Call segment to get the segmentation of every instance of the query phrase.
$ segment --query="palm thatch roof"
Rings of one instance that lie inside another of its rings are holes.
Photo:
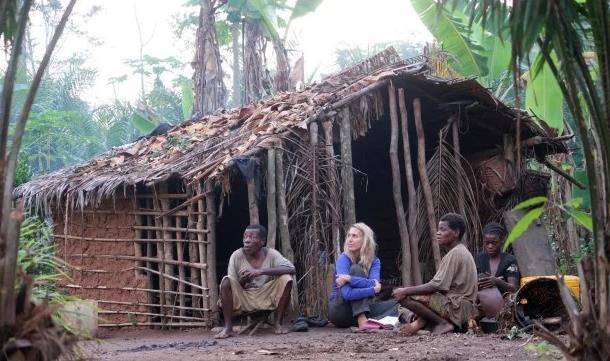
[[[66,195],[72,205],[79,207],[94,206],[113,195],[119,190],[138,184],[151,185],[172,178],[179,178],[188,183],[201,179],[215,179],[222,184],[222,178],[238,158],[255,154],[262,149],[276,146],[279,140],[295,136],[306,137],[307,125],[314,121],[333,118],[339,109],[347,107],[354,118],[368,120],[383,113],[382,97],[387,95],[387,85],[391,82],[415,91],[439,104],[449,104],[469,99],[469,112],[482,115],[493,128],[513,132],[518,112],[502,103],[488,90],[473,79],[444,79],[433,76],[425,56],[403,61],[392,47],[356,65],[326,78],[300,91],[280,93],[255,103],[190,120],[174,127],[165,134],[142,138],[132,143],[112,149],[84,163],[40,176],[21,186],[15,192],[17,197],[24,197],[27,206],[46,211],[53,205],[63,205]],[[550,133],[522,114],[522,140],[534,137],[550,137]],[[562,143],[553,144],[558,151],[564,150]],[[355,137],[366,133],[354,128]]]

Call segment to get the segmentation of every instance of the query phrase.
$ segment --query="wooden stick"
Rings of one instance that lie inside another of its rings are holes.
[[[286,200],[286,190],[284,180],[284,173],[283,152],[280,147],[276,151],[276,178],[277,200],[279,224],[279,230],[281,243],[281,254],[292,262],[294,262],[294,253],[290,241],[290,236],[288,224],[288,216]]]
[[[259,211],[257,203],[256,189],[255,182],[255,177],[246,178],[247,184],[248,204],[249,208],[250,224],[260,224],[259,217]]]
[[[164,212],[157,216],[158,217],[167,216],[172,215],[176,213],[180,210],[192,204],[192,203],[197,201],[197,200],[205,197],[205,194],[200,194],[193,197],[192,197],[186,201],[175,207],[170,210]]]
[[[324,132],[325,142],[325,148],[330,161],[331,170],[329,173],[329,190],[330,198],[333,200],[339,199],[338,181],[337,181],[335,172],[336,166],[334,149],[333,144],[333,124],[327,120],[322,123]],[[337,212],[333,208],[330,213],[332,225],[331,226],[333,250],[335,261],[341,253],[340,236],[341,238],[340,212]]]
[[[207,264],[203,263],[195,263],[184,261],[180,261],[169,259],[162,259],[151,257],[140,257],[124,255],[102,254],[74,254],[70,256],[73,257],[96,258],[102,258],[120,260],[124,260],[143,261],[147,262],[160,263],[170,265],[178,265],[191,267],[196,268],[203,270],[207,269]]]
[[[137,210],[131,211],[111,210],[113,211],[107,210],[95,210],[97,211],[85,210],[82,212],[85,214],[100,214],[123,215],[150,215],[155,216],[162,215],[164,212],[156,211],[154,209],[140,208]],[[175,215],[184,216],[189,216],[188,211],[179,211],[171,214]],[[95,226],[91,226],[87,228],[98,228]],[[137,195],[138,199],[141,199],[140,195]],[[145,199],[151,199],[149,198],[142,198]],[[127,228],[132,228],[130,227],[124,227]],[[112,228],[117,228],[116,226]]]
[[[105,304],[112,304],[129,306],[142,307],[158,307],[161,305],[153,303],[126,302],[124,301],[102,300],[94,300],[98,303]],[[184,307],[172,305],[169,305],[165,307],[168,307],[187,310],[201,311],[203,309],[196,307],[190,307],[186,306]]]
[[[113,314],[118,315],[122,314],[135,315],[140,315],[158,317],[163,317],[164,315],[156,313],[146,312],[133,311],[113,310],[98,310],[98,314],[108,314],[112,315]],[[184,316],[180,315],[182,316],[173,316],[171,317],[177,319],[196,320],[202,320],[201,318],[197,317]],[[185,310],[180,310],[183,311]]]
[[[136,252],[134,253],[135,257],[142,257],[141,244],[135,241],[133,242]],[[154,281],[151,273],[146,271],[147,287],[149,288],[153,288]],[[133,204],[132,205],[134,211],[138,210],[138,202],[135,185],[132,200]],[[134,214],[134,220],[136,225],[143,225],[142,219],[140,215]],[[140,230],[136,230],[136,236],[139,240],[143,238],[144,231]],[[147,293],[147,300],[149,304],[153,302],[153,293]],[[134,261],[134,268],[144,265],[143,261]],[[134,269],[135,275],[137,279],[139,271],[138,270]],[[151,322],[154,320],[150,316],[147,321]],[[146,265],[149,269],[151,266],[150,261]],[[147,252],[146,257],[150,256]]]
[[[331,105],[329,110],[336,110],[340,108],[345,109],[348,104],[373,91],[384,88],[389,82],[388,78],[383,80],[379,81],[367,86],[362,89],[342,98],[342,99],[336,102]]]
[[[551,163],[548,159],[544,158],[540,162],[563,177],[571,183],[575,185],[581,189],[586,189],[586,186],[582,183],[558,167]]]
[[[197,235],[188,234],[189,242],[189,261],[195,263],[199,263],[199,257],[198,246],[197,244],[201,241],[190,239]],[[197,221],[195,217],[194,210],[198,203],[190,203],[187,209],[188,215],[189,213],[187,228],[196,227]],[[191,280],[194,284],[201,284],[200,271],[196,268],[190,268]],[[192,297],[192,305],[201,309],[203,300],[201,297]],[[191,186],[189,186],[186,191],[192,194],[197,191]]]
[[[198,253],[200,262],[208,261],[207,252],[209,245],[207,244],[199,243],[198,246]],[[205,287],[209,288],[209,271],[201,269],[200,272],[200,280],[202,287]],[[210,298],[206,297],[206,292],[201,292],[202,300],[202,307],[204,308],[209,309],[211,304],[215,302],[214,299],[210,300]],[[206,208],[207,198],[202,198],[197,201],[197,208],[199,212],[203,212]],[[205,229],[205,219],[202,215],[198,215],[197,220],[196,229]],[[202,181],[198,180],[196,184],[196,192],[203,195],[204,191]],[[199,241],[205,241],[206,239],[206,234],[202,233],[197,233],[197,237]],[[211,267],[215,269],[215,262]]]
[[[410,243],[411,257],[412,280],[414,285],[422,284],[422,278],[419,260],[419,244],[416,232],[417,210],[417,196],[414,183],[413,168],[413,164],[411,156],[410,137],[408,127],[408,116],[404,88],[398,89],[399,110],[400,110],[403,147],[404,162],[408,196],[408,230]]]
[[[159,301],[160,305],[160,310],[162,314],[167,314],[164,306],[166,304],[172,304],[166,301],[166,293],[171,292],[169,288],[166,284],[164,277],[158,277],[160,294]],[[165,268],[165,251],[164,253],[165,242],[156,242],[156,253],[157,259],[149,261],[151,264],[159,262],[158,267],[159,271],[163,271]],[[155,225],[154,229],[147,229],[150,231],[155,231],[155,235],[156,239],[163,239],[163,234],[160,230],[162,229],[162,224],[160,219],[155,218],[152,220]],[[158,198],[152,198],[153,207],[156,211],[160,213],[161,209]],[[153,185],[153,190],[156,196],[157,193],[155,188]],[[161,319],[165,322],[165,317]],[[160,258],[160,262],[156,260]]]
[[[318,123],[312,122],[309,126],[310,145],[312,168],[311,175],[312,179],[311,200],[311,211],[312,215],[311,226],[311,234],[312,240],[309,252],[313,260],[312,271],[309,277],[309,287],[312,292],[307,292],[308,300],[308,306],[315,305],[321,298],[319,292],[322,289],[319,287],[320,273],[320,268],[316,267],[320,256],[319,244],[320,238],[320,233],[318,227],[318,220],[320,219],[318,201],[318,186],[319,182],[318,169],[318,158],[317,151],[319,139],[318,136]]]
[[[217,256],[216,251],[216,221],[217,223],[216,212],[215,191],[212,181],[209,179],[205,185],[206,196],[205,200],[207,217],[206,218],[207,227],[210,231],[206,236],[208,242],[207,247],[206,260],[208,265],[207,270],[207,282],[206,287],[210,289],[209,296],[210,296],[207,308],[211,309],[211,313],[209,316],[209,324],[211,326],[216,316],[218,309],[217,305],[218,295],[217,275],[216,266],[216,260]]]
[[[179,305],[184,307],[186,303],[185,294],[184,296],[185,288],[185,269],[183,265],[178,265],[178,277],[180,281],[178,284],[179,300]],[[177,260],[180,264],[184,262],[184,242],[176,242],[177,256]],[[182,235],[182,232],[175,232],[176,239],[182,238],[186,238],[187,234]],[[176,216],[175,221],[176,225],[180,225],[182,221],[182,217]],[[179,313],[180,316],[184,316],[184,310],[180,308]]]
[[[133,229],[152,230],[165,231],[168,235],[168,237],[162,239],[172,240],[176,239],[170,235],[169,232],[175,232],[177,231],[182,232],[203,233],[207,233],[208,231],[209,230],[190,229],[181,227],[159,226],[134,226]]]
[[[113,291],[119,290],[124,291],[151,292],[156,293],[166,293],[159,289],[151,289],[132,287],[117,287],[95,286],[88,286],[74,285],[68,284],[70,285],[57,285],[62,288],[81,289],[91,289]],[[189,293],[185,292],[184,295],[197,296],[202,296],[193,293]],[[179,292],[175,291],[168,291],[167,293],[176,295]],[[204,287],[203,291],[208,291],[208,289]],[[168,305],[162,307],[174,307],[169,305]],[[204,297],[209,297],[209,295],[204,295]]]
[[[103,238],[85,237],[68,235],[54,234],[53,233],[52,237],[62,238],[66,237],[69,239],[74,239],[95,242],[115,242],[119,243],[124,242],[138,242],[142,243],[153,242],[162,242],[166,241],[162,239],[146,238],[136,238],[132,239],[124,238]],[[169,239],[169,241],[176,242],[197,244],[198,243],[207,243],[207,241],[203,241],[180,239]]]
[[[452,137],[454,153],[454,159],[457,165],[461,167],[462,163],[462,159],[460,146],[459,131],[459,118],[455,118],[448,120],[451,122],[452,132]],[[457,182],[457,191],[459,195],[462,195],[464,186],[461,177],[460,178],[458,169],[456,169],[455,177]],[[458,205],[460,214],[465,217],[466,215],[466,209],[464,197],[460,196],[458,198]],[[465,229],[465,232],[463,238],[467,240],[468,236]],[[476,240],[472,240],[473,244],[476,244]],[[443,141],[440,138],[439,141]]]
[[[160,269],[159,275],[162,277],[168,278],[165,283],[166,289],[176,290],[176,283],[171,281],[175,275],[173,266],[176,259],[174,256],[174,243],[169,240],[177,238],[169,228],[176,229],[180,227],[171,227],[171,221],[169,216],[161,216],[162,224],[162,231],[164,242],[164,258],[166,261],[162,273]],[[161,209],[165,214],[170,208],[170,203],[168,198],[159,199]],[[168,188],[167,183],[162,183],[161,188],[161,193],[166,193]],[[168,297],[166,300],[166,304],[171,304],[174,302],[175,298]],[[173,317],[173,312],[171,312],[171,313]]]
[[[267,151],[267,213],[268,217],[267,232],[268,230],[267,239],[267,247],[276,248],[277,221],[276,192],[276,175],[275,152],[275,148],[269,148]]]
[[[127,327],[131,326],[135,327],[142,326],[154,326],[175,327],[205,327],[210,326],[204,322],[186,322],[182,323],[164,322],[147,322],[141,323],[135,322],[137,323],[110,323],[98,324],[98,327]]]
[[[163,274],[160,272],[150,269],[143,267],[138,267],[140,268],[147,271],[147,272],[151,272],[169,279],[175,281],[183,283],[197,289],[203,290],[203,287],[200,286],[192,283],[185,280],[180,280],[179,278],[172,276],[168,274]],[[187,294],[183,291],[181,292],[179,291],[174,294],[183,295]]]
[[[436,231],[436,219],[435,215],[431,189],[426,169],[425,138],[425,134],[423,128],[421,116],[421,103],[419,98],[415,98],[413,101],[414,115],[418,141],[418,167],[420,179],[420,183],[422,188],[425,200],[430,234],[430,241],[432,248],[435,264],[435,268],[438,269],[441,257],[440,256],[440,249],[438,244],[435,239]]]
[[[342,111],[342,115],[340,131],[341,149],[341,159],[342,161],[341,170],[343,197],[343,207],[344,221],[348,225],[356,222],[354,188],[354,184],[352,164],[352,153],[351,144],[352,140],[350,114],[349,108],[345,107]]]
[[[396,101],[396,90],[391,82],[388,87],[391,133],[389,154],[391,163],[392,177],[392,192],[401,242],[401,253],[402,257],[401,270],[401,277],[404,285],[409,286],[413,284],[412,280],[411,255],[410,242],[403,204],[401,186],[401,179],[398,155],[398,137],[399,133],[398,118],[398,113]]]

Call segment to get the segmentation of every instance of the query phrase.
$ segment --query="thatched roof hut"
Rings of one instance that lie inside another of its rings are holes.
[[[269,225],[269,245],[292,257],[297,263],[301,306],[309,314],[324,312],[328,277],[346,226],[356,220],[369,223],[377,233],[385,280],[390,283],[418,281],[434,270],[435,246],[428,236],[437,215],[450,209],[469,215],[469,247],[476,250],[481,219],[497,218],[501,209],[528,193],[544,191],[545,176],[524,171],[523,160],[565,150],[564,144],[526,115],[503,104],[474,79],[443,79],[435,76],[426,57],[402,61],[392,48],[300,91],[278,94],[250,105],[220,112],[175,126],[165,134],[143,138],[107,152],[83,164],[41,176],[18,188],[16,192],[30,208],[53,215],[58,252],[71,266],[70,279],[63,280],[60,285],[84,297],[98,300],[107,325],[211,325],[215,319],[218,276],[225,272],[229,253],[240,246],[242,229],[250,222]]]

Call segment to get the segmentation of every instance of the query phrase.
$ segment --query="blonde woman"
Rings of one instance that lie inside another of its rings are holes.
[[[329,320],[337,327],[345,328],[357,324],[359,329],[365,329],[380,328],[377,324],[367,323],[369,317],[378,318],[390,315],[398,316],[398,307],[396,301],[373,303],[373,297],[381,291],[380,276],[381,264],[379,259],[376,255],[376,244],[372,229],[364,223],[355,223],[348,229],[344,246],[344,251],[337,259],[332,290],[329,305]]]

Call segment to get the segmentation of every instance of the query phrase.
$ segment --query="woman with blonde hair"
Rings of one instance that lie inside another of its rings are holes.
[[[379,328],[378,324],[368,322],[369,317],[378,318],[391,315],[398,316],[398,307],[395,301],[373,303],[373,297],[381,291],[380,275],[381,263],[376,254],[377,246],[372,229],[364,223],[355,223],[349,227],[345,240],[343,253],[337,258],[334,276],[334,280],[330,298],[328,316],[330,321],[337,327],[349,327],[357,324],[359,329],[366,329]]]

